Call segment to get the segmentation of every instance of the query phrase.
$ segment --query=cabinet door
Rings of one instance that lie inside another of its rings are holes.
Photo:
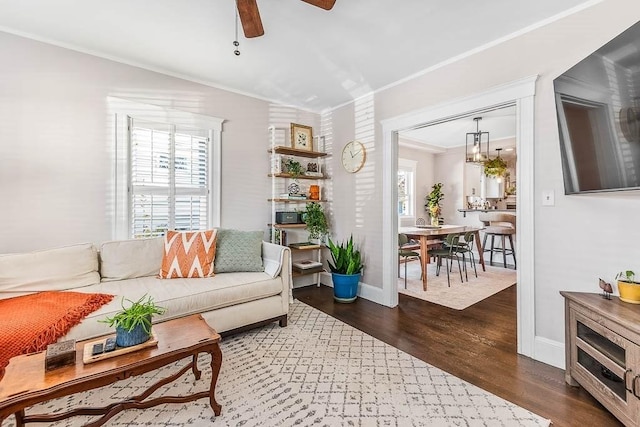
[[[573,377],[577,381],[619,419],[628,425],[635,425],[638,421],[638,399],[633,393],[633,379],[638,373],[638,349],[635,344],[602,325],[607,323],[607,319],[601,319],[597,322],[579,312],[572,310],[571,315],[572,338],[571,364]]]

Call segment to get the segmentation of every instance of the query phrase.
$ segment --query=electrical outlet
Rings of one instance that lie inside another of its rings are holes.
[[[542,192],[542,205],[545,206],[554,206],[555,204],[554,195],[554,191],[552,190],[547,190]]]

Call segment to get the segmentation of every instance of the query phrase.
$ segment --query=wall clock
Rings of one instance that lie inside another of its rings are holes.
[[[342,153],[342,164],[346,171],[350,173],[354,173],[359,171],[363,167],[366,160],[366,150],[364,146],[361,142],[357,141],[351,141],[344,146]]]

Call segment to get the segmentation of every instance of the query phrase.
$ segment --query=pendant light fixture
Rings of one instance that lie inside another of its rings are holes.
[[[467,133],[466,137],[465,158],[467,163],[482,163],[488,159],[489,147],[489,132],[481,132],[479,128],[479,123],[482,117],[476,117],[473,119],[476,123],[476,132]]]

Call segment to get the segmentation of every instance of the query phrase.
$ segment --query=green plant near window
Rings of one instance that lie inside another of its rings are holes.
[[[504,159],[498,156],[496,158],[488,160],[484,162],[484,174],[489,177],[501,177],[505,175],[507,171],[507,164]]]
[[[294,160],[290,158],[283,161],[283,164],[287,172],[288,173],[295,179],[304,174],[304,170],[300,162]]]
[[[323,208],[319,203],[313,202],[307,204],[302,217],[308,231],[310,239],[321,239],[328,234],[328,226],[325,214]]]
[[[137,326],[142,325],[142,327],[147,334],[150,334],[152,324],[151,319],[154,314],[160,315],[165,313],[165,308],[156,306],[151,296],[144,295],[138,301],[132,301],[123,297],[122,302],[122,310],[117,313],[112,317],[108,317],[103,320],[99,320],[99,322],[106,323],[111,327],[121,328],[129,332],[133,331]],[[125,306],[125,300],[132,304],[127,309]]]
[[[331,252],[331,258],[328,263],[332,273],[351,275],[361,273],[363,266],[360,251],[354,246],[352,234],[347,243],[342,242],[338,245],[334,244],[329,237],[328,241],[328,245]]]
[[[431,217],[437,218],[441,212],[441,206],[440,204],[444,198],[444,194],[442,190],[443,183],[437,183],[432,186],[431,192],[425,197],[425,207],[428,211]]]

